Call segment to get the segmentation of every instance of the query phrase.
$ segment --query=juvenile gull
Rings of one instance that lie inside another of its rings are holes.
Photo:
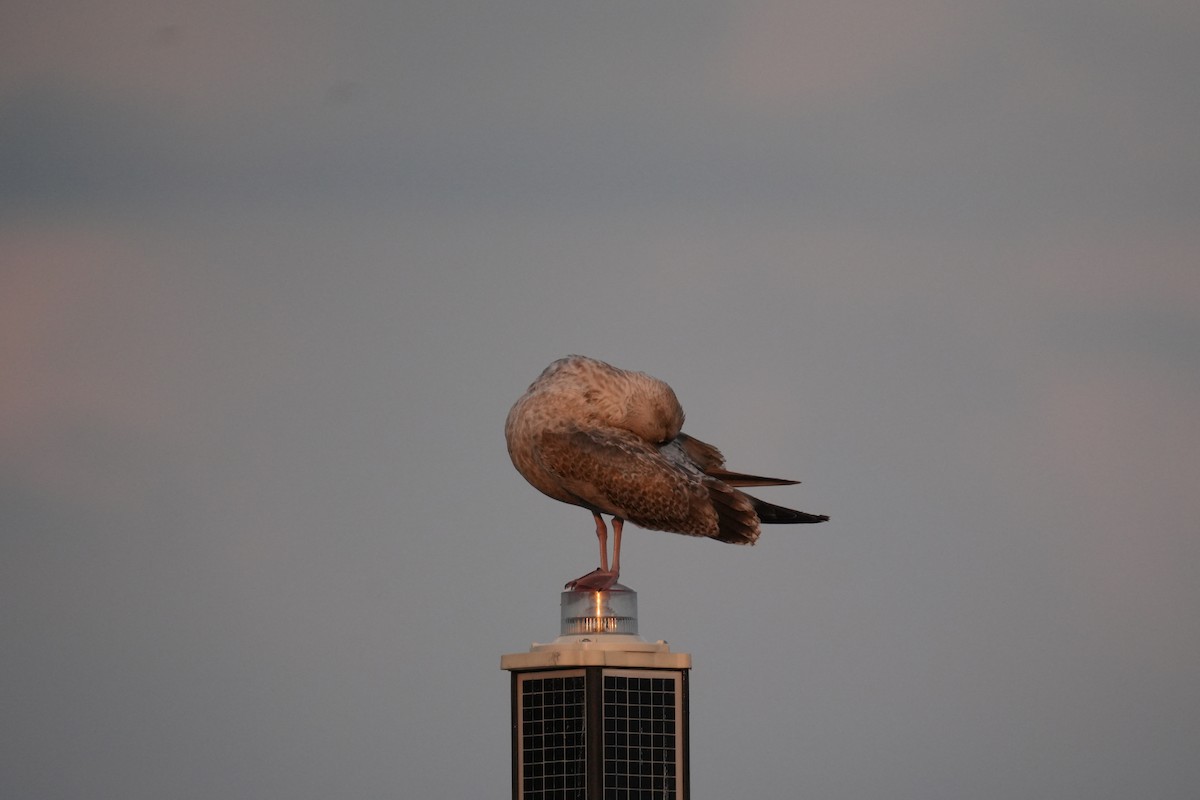
[[[551,363],[510,410],[505,428],[508,450],[515,467],[532,486],[551,498],[588,509],[593,514],[600,551],[600,568],[567,584],[568,588],[602,591],[617,581],[623,523],[627,520],[643,528],[706,537],[737,544],[754,544],[760,534],[760,523],[787,524],[824,522],[830,517],[806,513],[766,503],[734,487],[788,485],[798,482],[726,471],[720,450],[681,432],[685,414],[669,385],[644,373],[623,370],[586,356],[572,355]],[[607,553],[608,528],[601,514],[612,515],[614,544],[611,570]]]

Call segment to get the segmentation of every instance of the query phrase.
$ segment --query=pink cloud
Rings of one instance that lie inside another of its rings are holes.
[[[867,2],[808,4],[785,2],[758,3],[739,7],[725,58],[729,86],[739,96],[766,103],[785,103],[818,99],[849,91],[858,91],[892,81],[900,71],[923,62],[948,43],[968,13],[961,6],[939,0],[925,0],[903,4],[874,0]]]
[[[164,389],[153,380],[156,337],[162,333],[153,322],[169,305],[161,285],[138,249],[110,234],[44,227],[5,232],[0,238],[0,262],[6,265],[0,297],[0,356],[6,368],[0,393],[0,448],[8,467],[44,489],[85,494],[94,498],[111,495],[120,465],[88,463],[86,441],[82,447],[79,438],[97,435],[135,443],[162,434],[168,427]]]
[[[1058,362],[1044,374],[1043,393],[1031,413],[1014,462],[1023,464],[1022,482],[1029,481],[1029,497],[1044,496],[1039,516],[1048,531],[1046,540],[1064,543],[1069,549],[1058,554],[1064,589],[1112,627],[1145,633],[1146,621],[1161,621],[1169,627],[1175,617],[1188,614],[1179,604],[1194,584],[1197,559],[1196,520],[1200,515],[1200,463],[1194,455],[1200,450],[1200,431],[1194,423],[1199,396],[1196,383],[1160,367],[1131,360],[1093,359],[1070,365]]]
[[[1145,302],[1200,307],[1200,238],[1194,226],[1142,226],[1124,226],[1059,228],[1055,239],[1040,246],[1036,263],[1031,263],[1026,275],[1040,293],[1051,293],[1060,299],[1105,305]]]
[[[219,120],[228,112],[287,104],[298,96],[320,99],[336,69],[340,51],[335,42],[339,28],[320,13],[282,13],[272,7],[252,4],[173,5],[135,0],[101,4],[72,4],[69,14],[48,5],[9,15],[0,37],[0,91],[35,84],[58,84],[166,104],[193,122]]]

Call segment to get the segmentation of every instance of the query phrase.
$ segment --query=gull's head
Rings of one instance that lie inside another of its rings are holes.
[[[659,443],[670,441],[678,435],[684,421],[684,412],[674,392],[666,383],[641,373],[628,373],[631,390],[627,398],[626,411],[623,427],[648,441]]]

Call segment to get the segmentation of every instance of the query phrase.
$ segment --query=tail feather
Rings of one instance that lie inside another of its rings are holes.
[[[746,474],[730,471],[724,468],[724,456],[716,447],[681,432],[669,445],[677,446],[685,453],[688,459],[705,473],[729,486],[771,486],[794,485],[799,481]]]

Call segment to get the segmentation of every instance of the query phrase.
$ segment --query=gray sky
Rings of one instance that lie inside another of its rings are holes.
[[[0,796],[13,799],[508,797],[508,685],[498,657],[555,636],[560,585],[596,565],[590,516],[537,495],[510,466],[501,434],[507,408],[550,360],[577,351],[667,379],[689,413],[686,430],[723,448],[732,468],[798,478],[802,486],[761,491],[766,500],[833,516],[826,526],[769,529],[754,549],[630,529],[622,580],[640,592],[642,634],[693,654],[693,797],[1162,799],[1195,797],[1200,780],[1200,311],[1200,12],[1194,2],[1078,2],[398,3],[72,3],[40,1],[0,7],[0,668]]]

